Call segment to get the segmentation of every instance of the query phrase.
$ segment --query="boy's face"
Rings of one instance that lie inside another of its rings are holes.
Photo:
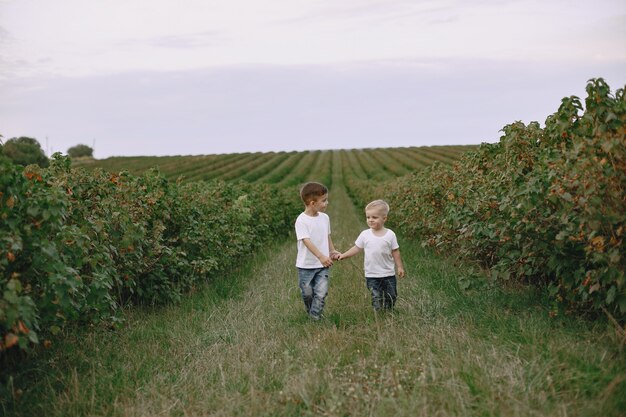
[[[309,202],[309,207],[315,212],[325,212],[328,205],[328,194],[324,194],[326,195],[321,196],[316,199]]]
[[[386,221],[387,217],[382,210],[375,208],[373,209],[366,210],[366,217],[367,223],[370,228],[374,230],[378,230],[382,229]]]

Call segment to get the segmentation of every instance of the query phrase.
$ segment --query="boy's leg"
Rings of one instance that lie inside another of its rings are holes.
[[[371,293],[372,305],[375,311],[379,311],[383,305],[383,301],[382,278],[366,278],[366,282],[367,286]]]
[[[298,273],[299,287],[301,290],[301,294],[305,307],[307,313],[311,312],[310,311],[313,298],[313,290],[312,283],[314,276],[314,269],[306,269],[298,268]]]
[[[329,281],[329,268],[321,268],[315,270],[316,272],[312,281],[313,295],[309,314],[312,318],[317,319],[321,318],[322,313],[324,306],[326,297],[328,293]]]
[[[392,309],[395,305],[397,297],[397,280],[395,276],[387,277],[382,279],[384,302],[384,309]]]

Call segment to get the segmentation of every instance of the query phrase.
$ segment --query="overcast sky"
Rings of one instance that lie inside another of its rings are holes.
[[[165,155],[465,144],[498,141],[503,126],[518,120],[542,122],[559,107],[561,98],[572,95],[584,98],[587,79],[603,76],[613,91],[626,85],[626,1],[622,0],[230,0],[0,0],[0,133],[7,139],[20,136],[36,137],[46,152],[62,151],[80,143],[94,146],[97,159],[117,155]]]

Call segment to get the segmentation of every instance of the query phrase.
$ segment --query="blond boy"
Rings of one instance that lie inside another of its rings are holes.
[[[367,286],[371,293],[373,308],[377,311],[383,309],[388,310],[394,307],[397,297],[397,290],[396,269],[398,277],[405,277],[405,272],[400,253],[397,237],[393,231],[384,227],[390,209],[388,204],[383,200],[374,200],[365,207],[366,219],[369,229],[362,231],[356,240],[354,246],[339,256],[339,259],[345,259],[355,255],[362,250],[364,251],[364,270]]]

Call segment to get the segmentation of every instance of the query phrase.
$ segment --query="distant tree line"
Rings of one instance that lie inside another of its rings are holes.
[[[20,137],[12,138],[3,143],[1,139],[3,135],[0,135],[0,160],[9,160],[15,164],[25,166],[35,164],[46,168],[49,164],[49,159],[45,154],[40,144],[36,139],[28,137]],[[67,151],[67,155],[72,158],[85,157],[93,157],[93,149],[86,145],[81,144],[71,147]]]

